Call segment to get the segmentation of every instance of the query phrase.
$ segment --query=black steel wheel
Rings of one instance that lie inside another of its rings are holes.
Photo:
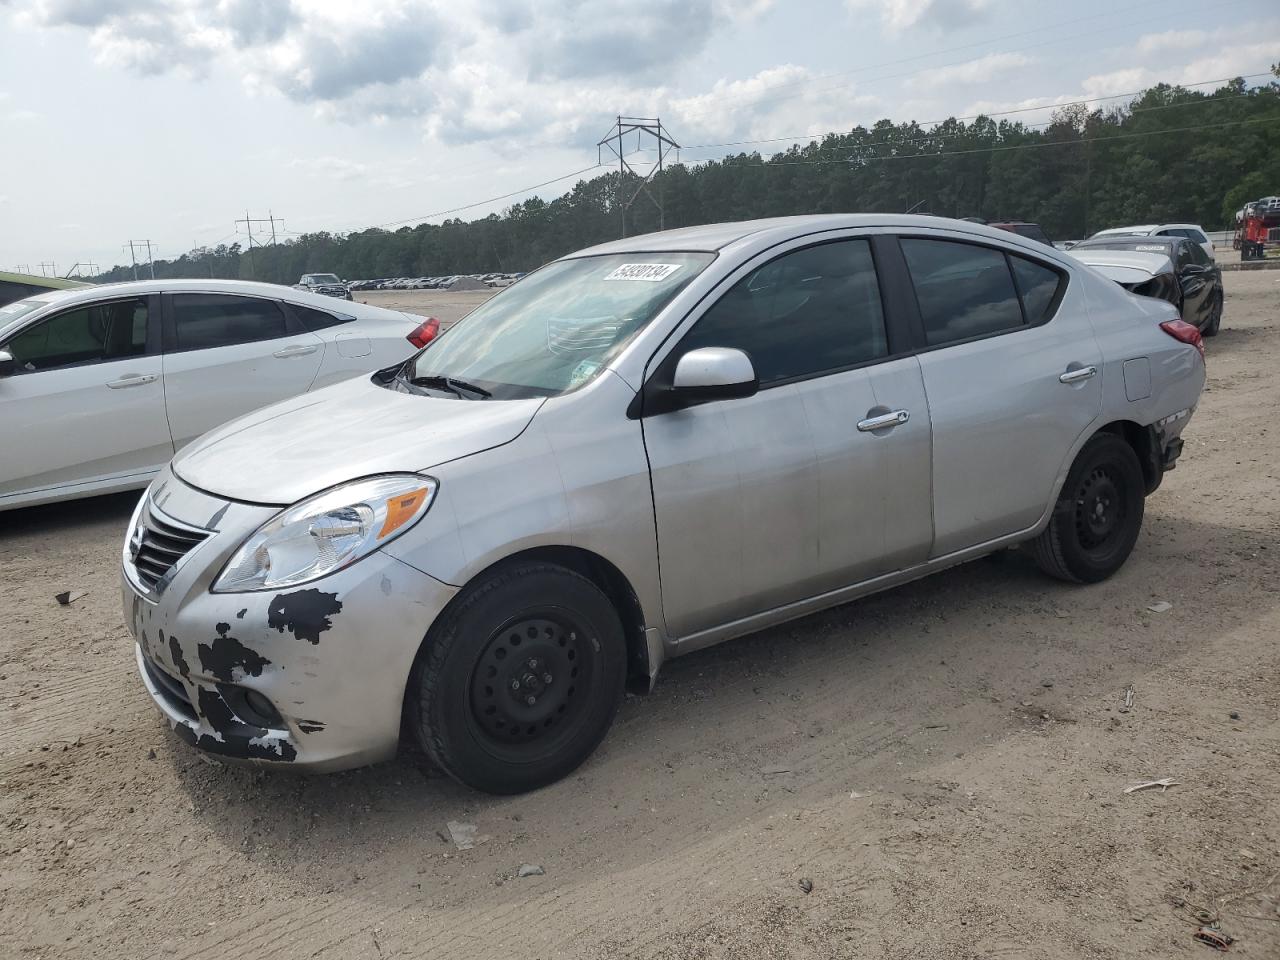
[[[1121,567],[1131,552],[1140,532],[1144,509],[1145,489],[1141,468],[1136,455],[1125,439],[1115,434],[1101,433],[1090,439],[1078,455],[1069,472],[1046,528],[1029,546],[1040,567],[1051,575],[1069,581],[1091,583],[1106,579]]]
[[[520,762],[554,750],[555,742],[571,739],[586,713],[594,687],[599,684],[603,659],[588,635],[590,628],[565,609],[549,608],[525,613],[494,631],[475,665],[471,680],[470,717],[478,734],[494,753]]]
[[[625,679],[626,646],[621,623],[610,601],[593,582],[571,570],[547,563],[519,563],[497,568],[463,591],[439,618],[426,639],[411,685],[414,727],[425,751],[434,762],[463,784],[492,793],[518,793],[550,783],[572,771],[591,754],[607,732],[622,697]]]

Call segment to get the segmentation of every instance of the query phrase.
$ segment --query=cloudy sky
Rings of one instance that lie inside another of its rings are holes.
[[[744,149],[781,150],[789,139],[889,118],[926,121],[1128,93],[1158,81],[1197,83],[1265,71],[1280,58],[1280,11],[1273,0],[1079,0],[1070,4],[1035,0],[175,0],[0,0],[0,269],[54,262],[63,274],[76,262],[127,263],[124,241],[150,238],[164,257],[204,244],[236,241],[236,218],[277,216],[279,235],[409,221],[525,188],[590,167],[614,114],[660,115],[690,161],[725,154],[727,142],[768,141]],[[508,198],[466,210],[467,219],[503,209]],[[570,177],[536,191],[551,197],[573,182]],[[1032,123],[1046,114],[1018,114]]]

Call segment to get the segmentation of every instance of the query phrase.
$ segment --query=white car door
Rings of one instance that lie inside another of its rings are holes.
[[[163,366],[164,391],[169,425],[175,450],[222,423],[272,403],[307,392],[315,380],[323,357],[324,341],[306,330],[274,299],[217,293],[164,293],[165,327]]]
[[[0,344],[15,359],[0,383],[0,501],[56,499],[57,495],[141,485],[174,455],[164,410],[157,297],[121,297],[72,307],[33,322]]]

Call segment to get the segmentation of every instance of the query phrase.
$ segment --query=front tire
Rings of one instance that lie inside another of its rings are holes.
[[[1086,443],[1072,465],[1055,506],[1048,527],[1028,546],[1038,565],[1051,576],[1075,583],[1095,583],[1110,577],[1124,564],[1135,544],[1141,528],[1144,508],[1145,489],[1141,466],[1134,451],[1124,439],[1114,434],[1100,432]]]
[[[518,794],[553,782],[573,771],[594,751],[609,729],[624,692],[627,648],[620,619],[610,601],[589,579],[558,565],[534,562],[502,566],[467,588],[431,629],[411,682],[413,727],[428,757],[456,780],[475,789],[496,794]]]

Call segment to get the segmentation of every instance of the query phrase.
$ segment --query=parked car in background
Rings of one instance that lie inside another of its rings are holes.
[[[34,295],[51,290],[84,288],[92,285],[82,281],[5,271],[0,271],[0,306]]]
[[[1089,239],[1126,235],[1135,235],[1155,237],[1180,237],[1188,239],[1200,246],[1211,261],[1216,259],[1214,244],[1209,240],[1202,227],[1196,224],[1182,223],[1164,223],[1110,228],[1096,232]]]
[[[312,273],[302,275],[299,282],[293,288],[314,293],[348,300],[352,299],[349,287],[334,274],[330,273]]]
[[[131,282],[44,293],[0,308],[0,509],[142,487],[187,443],[221,423],[255,409],[403,359],[424,345],[439,327],[430,319],[360,304],[349,304],[282,286],[232,281],[171,280]]]
[[[177,735],[200,749],[235,759],[328,771],[391,757],[406,730],[448,774],[477,789],[512,794],[562,778],[587,758],[606,734],[627,685],[647,690],[665,659],[847,601],[1019,543],[1053,576],[1091,584],[1119,570],[1138,539],[1146,499],[1175,462],[1206,377],[1199,335],[1168,303],[1131,295],[1069,256],[1011,233],[943,218],[878,214],[810,216],[704,226],[624,239],[559,259],[494,296],[411,360],[241,418],[182,450],[137,507],[122,552],[124,608],[144,686]]]
[[[994,228],[1008,231],[1053,247],[1053,243],[1039,224],[1022,221],[991,221],[987,224]]]
[[[1177,306],[1184,321],[1196,327],[1206,337],[1216,336],[1220,328],[1224,302],[1221,268],[1206,256],[1201,243],[1179,236],[1096,235],[1072,248],[1070,255],[1090,264],[1123,285],[1134,283],[1143,288],[1133,291],[1166,300]],[[1131,271],[1145,269],[1131,259],[1127,266],[1123,254],[1154,256],[1169,261],[1168,270],[1151,262],[1152,272],[1144,279]]]

